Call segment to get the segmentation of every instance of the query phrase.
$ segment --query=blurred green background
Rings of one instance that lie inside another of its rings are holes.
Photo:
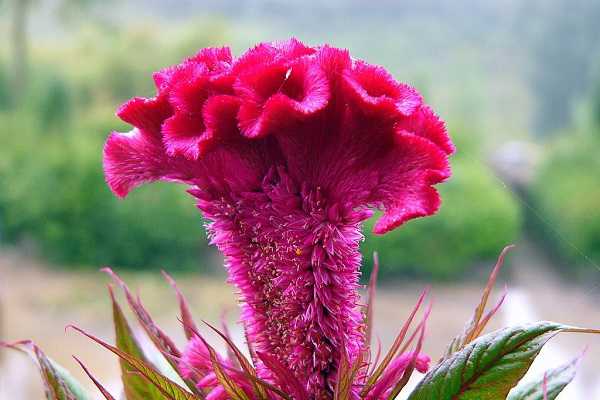
[[[128,130],[113,114],[119,104],[131,97],[153,95],[152,71],[176,63],[204,46],[231,45],[237,53],[257,42],[295,36],[311,44],[329,43],[350,49],[353,55],[387,67],[398,79],[416,86],[446,121],[459,150],[453,159],[454,177],[440,188],[445,203],[437,217],[414,221],[382,238],[367,234],[363,248],[366,255],[377,249],[381,256],[384,276],[450,280],[464,277],[495,257],[505,244],[528,240],[555,254],[568,276],[586,276],[600,260],[600,24],[600,1],[567,0],[343,1],[214,0],[201,2],[160,0],[142,1],[44,0],[0,0],[0,165],[0,244],[36,255],[52,265],[67,268],[94,268],[108,264],[121,268],[157,268],[219,271],[220,259],[208,245],[201,218],[182,187],[162,185],[137,190],[125,201],[115,199],[104,184],[101,166],[102,145],[110,130]],[[372,262],[365,256],[367,271]]]

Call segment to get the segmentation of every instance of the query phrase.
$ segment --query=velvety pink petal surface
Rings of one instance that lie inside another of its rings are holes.
[[[312,397],[331,398],[343,345],[351,362],[361,349],[365,329],[359,295],[361,224],[376,208],[383,212],[373,230],[381,235],[414,218],[435,214],[441,203],[434,186],[451,176],[447,157],[455,151],[442,120],[433,112],[414,88],[396,81],[384,68],[351,58],[347,51],[326,46],[310,47],[293,40],[259,44],[235,60],[228,48],[206,48],[180,64],[155,73],[156,97],[149,99],[135,98],[124,105],[117,114],[136,128],[128,134],[111,134],[105,147],[104,164],[107,182],[116,195],[123,196],[140,183],[158,180],[178,181],[187,184],[207,222],[210,239],[224,254],[230,282],[238,289],[242,307],[242,322],[255,349],[271,356],[298,379]],[[210,370],[202,344],[190,342],[184,361],[196,369]],[[227,398],[222,389],[208,378],[199,384],[211,386],[210,398]],[[273,371],[259,361],[260,377],[273,382]]]

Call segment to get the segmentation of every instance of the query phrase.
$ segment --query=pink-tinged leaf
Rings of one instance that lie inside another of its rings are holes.
[[[214,373],[219,383],[228,395],[231,400],[250,400],[249,396],[245,392],[242,387],[238,385],[232,377],[227,374],[215,350],[205,340],[202,336],[198,336],[203,342],[209,353]]]
[[[444,356],[440,361],[444,361],[456,352],[462,349],[478,337],[479,337],[491,319],[499,309],[503,302],[506,295],[506,289],[505,292],[492,310],[484,316],[484,314],[489,298],[501,269],[503,265],[506,254],[516,246],[510,245],[503,249],[489,277],[483,292],[481,299],[468,323],[465,326],[460,334],[453,338]]]
[[[287,394],[280,389],[273,385],[259,378],[249,375],[242,371],[240,371],[240,374],[250,381],[262,386],[267,390],[275,394],[281,398],[285,400],[294,400]]]
[[[146,357],[140,345],[137,341],[132,331],[120,306],[116,300],[111,286],[109,286],[109,293],[112,305],[113,315],[113,320],[115,331],[116,347],[131,356],[144,361],[148,365],[154,366]],[[124,359],[120,359],[121,377],[126,400],[161,400],[164,398],[158,389],[144,378],[135,373],[137,370]]]
[[[29,347],[33,345],[33,342],[30,340],[23,340],[15,342],[10,343],[0,340],[0,348],[8,349],[19,352],[25,355],[30,356],[31,354],[27,351],[22,348],[23,347]]]
[[[492,309],[488,311],[484,317],[481,320],[476,331],[474,332],[473,337],[476,338],[480,336],[487,325],[500,309],[506,298],[508,294],[508,288],[509,287],[505,286],[501,295],[499,299]]]
[[[424,340],[426,330],[426,326],[431,310],[431,305],[426,312],[420,325],[420,332],[418,341],[412,357],[410,362],[408,366],[404,372],[399,382],[394,386],[387,399],[390,400],[394,400],[405,386],[408,382],[414,371],[416,367],[417,360],[421,352]]]
[[[353,381],[351,376],[350,367],[350,363],[348,359],[348,355],[344,343],[342,343],[340,351],[341,355],[337,373],[336,382],[336,386],[334,392],[334,400],[348,400],[350,395]]]
[[[310,398],[310,397],[306,389],[295,376],[291,370],[285,366],[275,357],[266,353],[260,352],[257,351],[257,356],[272,373],[277,383],[281,388],[289,393],[294,400],[305,400]]]
[[[222,332],[210,324],[206,322],[204,323],[211,328],[215,332],[227,343],[228,349],[232,352],[234,356],[232,360],[237,360],[237,362],[241,367],[244,372],[248,375],[256,378],[257,376],[256,371],[252,365],[234,343],[228,335]],[[254,390],[254,393],[259,400],[264,400],[268,399],[265,389],[254,381],[252,381],[252,385]]]
[[[189,341],[194,335],[193,330],[189,329],[192,328],[196,329],[196,325],[193,319],[187,300],[178,287],[175,280],[167,273],[164,271],[162,271],[163,276],[172,287],[175,291],[179,304],[181,315],[181,317],[184,322],[184,329],[186,337]]]
[[[246,325],[242,320],[245,341],[252,361],[254,365],[258,365],[258,358],[256,354],[256,351],[253,345],[252,341],[249,336],[248,331]]]
[[[140,323],[153,342],[160,350],[177,358],[181,358],[181,353],[173,341],[157,326],[148,312],[144,307],[139,298],[135,298],[123,280],[113,271],[109,268],[103,268],[102,271],[108,274],[123,290],[127,300],[132,310],[138,319]]]
[[[377,348],[375,358],[369,361],[368,375],[371,375],[374,371],[378,364],[381,356],[382,346],[381,340],[379,336],[376,337],[377,344]],[[371,350],[370,348],[369,351],[370,352],[369,357],[372,357]]]
[[[426,288],[421,294],[416,304],[401,329],[392,346],[382,361],[372,374],[368,378],[365,386],[361,392],[361,396],[365,397],[388,366],[398,353],[398,351],[403,342],[415,316],[422,304],[430,289]]]
[[[44,385],[45,394],[46,400],[87,400],[90,398],[81,385],[61,366],[46,356],[42,350],[31,341],[26,340],[13,343],[0,342],[0,347],[8,348],[19,351],[32,357],[38,365]]]
[[[505,255],[516,246],[511,245],[505,247],[502,251],[492,272],[485,287],[480,303],[476,309],[474,317],[475,322],[475,326],[469,334],[466,339],[467,339],[466,343],[469,343],[476,338],[475,334],[480,323],[492,290],[494,286],[497,279],[499,273],[504,263]]]
[[[359,353],[356,360],[352,363],[349,362],[348,356],[344,344],[342,347],[342,356],[338,367],[338,371],[334,393],[334,400],[349,400],[353,398],[353,387],[359,372],[364,365],[363,358],[368,354],[364,351]]]
[[[226,321],[226,312],[224,309],[221,314],[221,330],[220,334],[224,335],[229,341],[229,342],[233,343],[230,332],[229,328]],[[231,346],[227,346],[227,358],[233,365],[237,367],[241,367],[238,358],[233,350]]]
[[[214,330],[227,342],[228,346],[235,349],[234,354],[237,353],[246,365],[251,372],[249,373],[244,370],[240,371],[229,366],[223,365],[219,360],[219,363],[224,370],[228,370],[232,372],[243,376],[253,384],[259,385],[263,388],[276,394],[285,400],[292,400],[287,394],[271,384],[257,377],[256,373],[252,372],[253,368],[251,364],[247,361],[237,346],[234,345],[233,341],[222,332],[207,323],[209,327]],[[208,349],[208,345],[206,341],[198,331],[194,328],[188,327],[194,334],[194,335],[200,339]]]
[[[203,398],[190,392],[168,378],[164,376],[152,366],[141,360],[126,353],[77,327],[70,324],[68,327],[82,334],[126,361],[142,376],[155,386],[168,400],[202,400]]]
[[[379,260],[378,253],[374,251],[373,256],[373,267],[370,278],[368,286],[368,297],[366,313],[366,325],[365,344],[365,348],[369,347],[371,343],[373,327],[374,303],[375,300],[376,288],[379,270]]]
[[[80,361],[77,357],[73,356],[73,357],[78,364],[79,364],[86,374],[92,381],[99,390],[106,400],[115,400],[115,399],[103,386],[91,373],[81,360]]]
[[[196,389],[195,384],[192,380],[184,378],[177,361],[182,358],[182,354],[170,337],[163,332],[154,321],[141,302],[140,298],[135,298],[125,283],[111,268],[103,268],[102,271],[108,274],[122,289],[129,305],[131,309],[148,336],[154,344],[165,357],[168,362],[182,379],[190,390],[199,395],[201,393]]]

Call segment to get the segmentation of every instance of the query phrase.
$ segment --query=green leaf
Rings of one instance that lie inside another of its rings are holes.
[[[115,399],[108,391],[95,377],[82,362],[77,357],[73,356],[73,357],[96,386],[100,391],[102,393],[106,400],[115,400]]]
[[[199,396],[203,394],[197,388],[193,380],[184,378],[177,361],[182,358],[182,354],[173,341],[154,321],[149,313],[145,308],[139,298],[134,297],[125,282],[113,271],[109,268],[103,268],[102,271],[106,272],[121,288],[130,307],[143,329],[156,347],[163,355],[172,368],[179,376],[185,384],[187,388],[195,394]]]
[[[540,378],[529,383],[520,385],[510,392],[507,400],[554,400],[562,391],[574,378],[576,374],[576,369],[581,357],[577,357],[570,362],[548,371]],[[547,397],[544,397],[545,393]]]
[[[86,336],[103,347],[109,350],[121,358],[125,360],[134,368],[136,373],[142,376],[155,386],[167,400],[202,400],[202,397],[195,395],[163,375],[150,365],[144,361],[128,354],[75,326],[69,326],[69,327]]]
[[[234,343],[228,335],[220,331],[217,328],[207,323],[206,324],[225,341],[229,349],[233,354],[238,363],[246,375],[250,376],[254,378],[258,378],[256,371],[249,360],[248,361],[241,351]],[[265,389],[262,385],[258,384],[256,380],[251,380],[255,396],[258,400],[267,400],[268,398],[267,393]]]
[[[134,367],[124,359],[119,359],[125,396],[126,400],[163,400],[164,397],[157,388],[146,379],[139,375]],[[117,348],[133,357],[142,360],[151,366],[152,364],[145,356],[131,329],[121,308],[115,298],[111,287],[109,285],[109,292],[112,303],[116,342]]]
[[[229,376],[219,360],[216,351],[206,342],[202,336],[198,336],[203,342],[209,353],[212,366],[217,380],[222,387],[223,387],[229,398],[233,400],[250,400],[244,390]]]
[[[38,364],[43,381],[45,392],[45,396],[47,400],[87,400],[91,399],[80,384],[64,368],[54,361],[46,356],[42,350],[31,341],[24,341],[13,344],[9,344],[0,342],[0,347],[5,347],[20,351],[31,355]]]
[[[46,396],[48,400],[87,400],[90,398],[83,388],[80,383],[73,378],[68,371],[52,360],[48,358],[36,346],[36,356],[38,359],[44,380],[46,389]]]
[[[509,392],[525,374],[533,361],[547,341],[558,332],[570,328],[560,324],[549,322],[540,322],[532,324],[499,330],[481,337],[472,342],[459,352],[455,353],[428,373],[410,396],[408,400],[492,400],[505,399]]]

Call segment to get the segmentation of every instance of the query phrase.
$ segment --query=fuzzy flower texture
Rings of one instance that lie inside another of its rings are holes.
[[[359,294],[361,224],[377,209],[382,211],[373,231],[381,235],[414,218],[431,215],[439,209],[440,199],[433,186],[451,176],[447,157],[455,150],[443,124],[414,88],[396,81],[385,69],[351,57],[348,51],[327,46],[309,47],[293,39],[284,42],[262,43],[235,59],[228,48],[208,48],[179,64],[154,74],[158,94],[152,98],[135,98],[122,105],[117,115],[135,128],[127,133],[112,133],[104,149],[104,165],[107,182],[116,195],[123,197],[134,187],[145,182],[161,180],[185,183],[207,221],[210,239],[225,256],[229,280],[239,289],[243,324],[254,353],[262,355],[257,363],[260,379],[273,382],[273,365],[290,371],[313,399],[332,399],[342,352],[351,360],[359,356],[366,332]],[[192,378],[195,371],[211,372],[206,349],[201,340],[191,340],[183,360]],[[227,398],[212,374],[197,384],[212,390],[211,398]]]

